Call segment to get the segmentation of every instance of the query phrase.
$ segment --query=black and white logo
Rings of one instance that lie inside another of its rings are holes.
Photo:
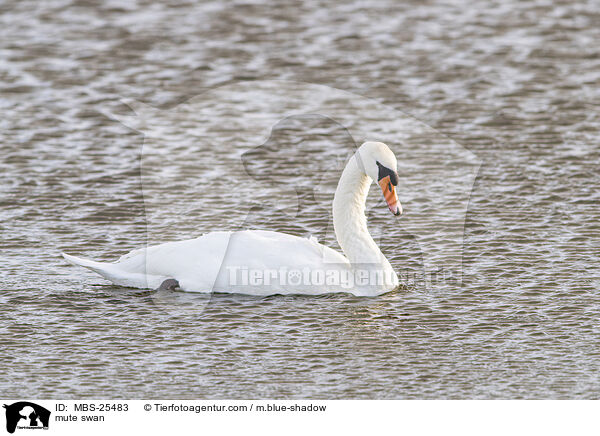
[[[6,428],[9,433],[14,433],[16,429],[48,429],[49,421],[51,412],[45,408],[34,403],[22,401],[3,406],[6,410]]]

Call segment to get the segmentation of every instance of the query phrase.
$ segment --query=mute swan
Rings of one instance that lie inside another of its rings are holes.
[[[233,232],[212,232],[194,239],[166,243],[135,250],[123,256],[115,263],[101,263],[61,253],[68,262],[91,269],[115,284],[129,287],[171,289],[177,286],[186,292],[225,292],[258,295],[287,294],[303,294],[314,295],[332,292],[348,292],[360,296],[375,296],[389,291],[398,286],[398,278],[392,267],[368,232],[365,213],[365,202],[372,181],[377,180],[390,210],[395,216],[403,213],[395,189],[398,183],[396,158],[388,146],[380,142],[365,142],[348,161],[341,175],[333,200],[333,221],[336,238],[346,257],[338,252],[319,243],[313,238],[304,238],[278,232],[259,230],[248,230]]]

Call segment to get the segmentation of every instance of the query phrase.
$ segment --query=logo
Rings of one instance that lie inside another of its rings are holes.
[[[34,403],[24,401],[2,406],[6,409],[6,428],[9,433],[14,433],[16,428],[23,429],[48,429],[50,416],[51,412],[45,408]]]

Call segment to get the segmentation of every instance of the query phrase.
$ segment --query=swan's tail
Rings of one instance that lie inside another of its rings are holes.
[[[122,266],[117,263],[107,263],[99,262],[66,254],[67,253],[61,253],[64,258],[71,264],[87,268],[97,273],[103,277],[118,285],[132,287],[136,287],[143,288],[147,287],[146,275],[125,270]]]
[[[108,273],[108,269],[110,268],[110,264],[98,262],[66,254],[67,253],[61,253],[64,258],[70,263],[74,265],[81,266],[90,269],[95,272],[101,275],[104,275],[104,273]]]

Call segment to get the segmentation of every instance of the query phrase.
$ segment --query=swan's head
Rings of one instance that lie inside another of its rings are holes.
[[[399,181],[397,170],[397,161],[394,154],[387,145],[381,142],[375,142],[369,141],[361,145],[358,150],[357,154],[367,176],[378,183],[382,190],[385,199],[391,212],[396,215],[402,214],[402,207],[398,199],[396,191],[396,187]]]

